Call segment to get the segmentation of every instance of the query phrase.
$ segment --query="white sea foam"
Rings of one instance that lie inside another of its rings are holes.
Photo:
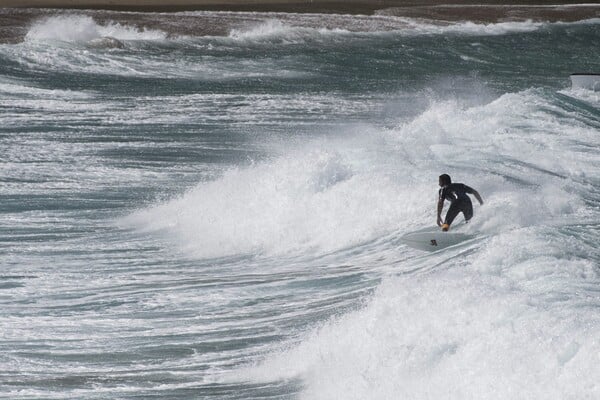
[[[456,101],[433,102],[429,109],[411,121],[391,131],[369,130],[360,132],[369,140],[354,143],[350,138],[343,145],[317,142],[302,149],[290,150],[287,155],[251,166],[232,169],[215,181],[201,184],[180,198],[140,212],[130,218],[129,222],[141,229],[161,232],[184,250],[200,257],[247,253],[280,253],[300,251],[327,251],[357,244],[403,227],[430,223],[431,205],[421,200],[434,197],[436,176],[445,171],[480,190],[486,201],[485,207],[476,207],[477,217],[472,224],[473,228],[486,232],[503,232],[539,224],[584,221],[590,214],[577,192],[585,182],[586,170],[597,161],[597,155],[583,150],[572,139],[584,135],[593,140],[593,130],[583,125],[574,125],[555,115],[558,111],[533,91],[509,94],[482,106],[466,106]],[[369,159],[374,154],[382,154],[381,145],[392,154],[389,161]]]
[[[535,31],[548,24],[542,22],[526,21],[505,22],[491,23],[478,23],[470,21],[464,21],[453,23],[434,23],[408,18],[398,18],[406,24],[406,28],[400,29],[400,32],[407,35],[433,35],[456,34],[474,36],[491,36],[502,35],[510,33],[519,33]]]
[[[54,99],[58,98],[63,99],[90,99],[93,95],[89,92],[69,90],[47,89],[35,87],[28,84],[5,80],[0,80],[0,102],[4,96],[14,101],[14,96],[29,98],[50,98]]]
[[[600,19],[596,18],[570,22],[564,22],[560,21],[554,22],[537,21],[531,20],[498,22],[488,23],[468,21],[448,22],[449,23],[432,22],[425,20],[401,17],[393,17],[396,21],[397,26],[391,30],[409,35],[436,35],[452,34],[474,36],[494,36],[515,33],[522,33],[533,32],[547,27],[558,26],[594,25],[600,23]]]
[[[17,46],[0,48],[0,52],[20,63],[25,69],[70,71],[88,74],[155,77],[165,78],[172,77],[197,78],[209,81],[230,80],[242,78],[271,77],[294,78],[309,75],[305,72],[294,70],[278,62],[266,64],[260,60],[251,60],[210,59],[206,62],[199,57],[185,56],[164,59],[164,55],[149,54],[143,46],[152,45],[144,42],[160,42],[167,39],[167,33],[159,30],[140,29],[112,22],[102,26],[88,16],[67,15],[46,18],[33,24],[26,36],[25,42]],[[192,45],[213,46],[214,38],[203,38]],[[190,45],[190,38],[178,38],[173,40],[184,46]]]
[[[249,253],[281,254],[290,252],[329,251],[353,245],[385,233],[399,222],[407,220],[413,207],[420,208],[419,189],[415,187],[413,194],[404,193],[404,208],[398,207],[388,199],[400,198],[399,185],[394,183],[384,174],[376,172],[356,172],[351,161],[335,150],[320,150],[310,149],[305,153],[297,151],[269,162],[262,162],[251,167],[231,169],[216,181],[202,184],[180,198],[135,214],[125,221],[144,230],[159,232],[189,253],[201,257],[210,257]]]
[[[26,36],[26,40],[31,41],[52,41],[75,42],[88,42],[105,37],[114,38],[120,40],[164,40],[167,36],[165,32],[157,30],[139,29],[135,27],[125,26],[118,23],[112,22],[105,25],[98,24],[94,19],[88,16],[76,15],[63,15],[49,17],[38,21],[32,25]]]
[[[322,39],[328,36],[333,37],[338,37],[341,35],[346,35],[350,33],[348,30],[340,29],[315,28],[290,25],[276,19],[271,19],[244,29],[232,29],[228,37],[240,41],[271,42],[296,43]]]
[[[590,399],[600,396],[600,388],[595,379],[600,371],[598,366],[600,317],[584,304],[597,308],[597,300],[587,298],[578,291],[579,285],[598,285],[599,278],[592,261],[563,258],[565,244],[558,240],[544,239],[534,230],[525,230],[498,237],[487,244],[485,250],[457,261],[446,260],[445,266],[421,276],[389,277],[378,289],[374,297],[364,309],[332,320],[306,337],[302,343],[267,359],[263,364],[240,373],[240,378],[257,381],[301,377],[306,385],[302,399],[395,399],[400,398],[423,399],[503,399],[507,398]]]
[[[536,90],[505,95],[487,104],[469,107],[457,101],[435,101],[426,112],[388,133],[388,147],[395,145],[407,165],[418,165],[425,176],[448,170],[462,172],[484,196],[486,205],[477,209],[473,227],[488,237],[461,254],[459,250],[437,253],[422,260],[428,267],[408,275],[387,278],[363,309],[331,320],[285,350],[268,355],[263,363],[237,372],[235,379],[258,381],[299,378],[305,383],[304,399],[385,399],[408,398],[418,399],[533,398],[562,399],[597,398],[600,394],[600,387],[597,383],[600,323],[596,310],[600,305],[594,294],[600,278],[594,258],[597,250],[562,230],[572,225],[584,235],[586,222],[598,220],[598,211],[583,200],[591,183],[584,172],[597,173],[598,154],[578,145],[579,141],[598,146],[598,139],[588,125],[576,123]],[[413,206],[410,220],[426,224],[426,213]],[[406,266],[401,261],[396,270],[413,269],[421,260],[413,258]],[[487,171],[485,181],[476,171]]]
[[[574,98],[587,102],[596,107],[600,105],[600,91],[596,91],[582,88],[573,88],[561,91],[561,93]]]
[[[477,23],[469,21],[465,21],[454,23],[434,23],[410,18],[398,17],[382,17],[378,16],[366,22],[362,16],[359,20],[361,29],[357,29],[347,21],[342,24],[343,28],[320,28],[313,25],[304,26],[301,21],[296,25],[292,25],[284,21],[275,18],[243,28],[238,28],[230,31],[229,38],[241,41],[294,43],[311,41],[332,40],[340,40],[351,35],[367,38],[371,35],[400,35],[404,36],[453,34],[475,36],[493,36],[511,33],[519,33],[536,31],[549,24],[544,22],[524,21],[489,23]],[[314,20],[309,22],[314,25]]]

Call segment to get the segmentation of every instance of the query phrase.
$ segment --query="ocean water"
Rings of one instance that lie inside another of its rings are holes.
[[[169,14],[1,10],[2,21],[12,21],[0,47],[0,399],[598,399],[600,391],[600,92],[571,89],[568,76],[572,72],[600,72],[600,18],[572,21],[446,22],[406,18],[390,13],[371,16],[200,12]],[[425,254],[403,245],[402,234],[436,224],[437,176],[443,172],[478,189],[485,201],[469,226],[458,219],[457,228],[478,235],[476,240],[442,251]]]

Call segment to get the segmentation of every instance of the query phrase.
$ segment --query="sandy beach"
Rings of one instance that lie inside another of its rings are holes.
[[[419,1],[411,0],[334,0],[173,0],[169,1],[161,0],[0,0],[0,7],[17,8],[55,8],[78,9],[95,9],[141,11],[156,11],[209,10],[240,11],[312,12],[350,13],[355,14],[370,14],[379,10],[389,8],[412,8],[414,13],[420,14],[419,10],[437,6],[441,6],[445,11],[457,6],[504,6],[521,6],[542,5],[546,6],[582,3],[579,1],[567,0],[550,2],[544,1],[519,1],[469,0],[454,0],[450,1],[434,0],[423,0]]]

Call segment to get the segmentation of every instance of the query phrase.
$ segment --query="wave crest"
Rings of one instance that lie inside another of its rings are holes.
[[[52,16],[36,22],[29,30],[25,38],[26,41],[51,41],[74,42],[84,43],[108,37],[120,40],[163,40],[167,38],[167,34],[163,31],[157,30],[139,29],[135,27],[124,26],[118,23],[112,22],[105,25],[98,24],[94,19],[88,16],[76,15],[65,15],[61,16]]]

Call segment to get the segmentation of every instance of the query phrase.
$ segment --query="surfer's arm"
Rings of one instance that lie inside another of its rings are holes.
[[[477,199],[480,204],[481,205],[485,204],[484,203],[479,193],[474,189],[470,187],[465,185],[465,190],[466,188],[467,193],[472,194]]]
[[[480,195],[477,191],[473,189],[472,195],[473,194],[475,196],[478,201],[479,201],[480,205],[483,205],[484,203]]]
[[[437,225],[440,226],[441,226],[443,221],[442,220],[441,215],[443,208],[444,198],[439,198],[437,206]]]

